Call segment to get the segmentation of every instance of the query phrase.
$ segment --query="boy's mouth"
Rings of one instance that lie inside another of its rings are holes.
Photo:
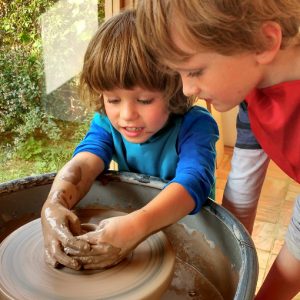
[[[138,136],[143,132],[144,128],[145,127],[122,127],[123,131],[124,134],[129,137],[136,137]]]
[[[135,132],[140,131],[144,128],[142,127],[124,127],[125,130],[131,132]]]

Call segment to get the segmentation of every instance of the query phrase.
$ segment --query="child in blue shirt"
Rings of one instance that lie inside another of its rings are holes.
[[[77,146],[72,158],[57,174],[41,214],[45,246],[46,262],[53,266],[61,264],[74,269],[84,268],[89,269],[102,268],[116,264],[149,235],[177,221],[186,215],[198,212],[209,195],[214,185],[215,154],[215,144],[218,138],[217,125],[211,116],[204,108],[193,106],[193,101],[183,95],[181,83],[178,75],[166,73],[159,69],[145,53],[136,33],[135,20],[135,12],[130,10],[113,17],[104,23],[92,39],[86,52],[80,82],[83,98],[97,110],[85,139]],[[117,162],[120,171],[131,171],[159,177],[168,181],[163,190],[144,207],[126,215],[107,219],[99,224],[98,230],[80,236],[80,223],[77,217],[71,210],[74,206],[88,191],[97,176],[108,169],[112,159]],[[65,247],[77,254],[76,259],[64,253]]]

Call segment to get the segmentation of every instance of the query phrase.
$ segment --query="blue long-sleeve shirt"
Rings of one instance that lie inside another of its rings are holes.
[[[118,163],[119,171],[135,172],[155,176],[168,181],[167,185],[173,182],[181,184],[189,193],[195,201],[195,207],[191,214],[198,212],[209,195],[214,184],[215,159],[216,157],[215,144],[218,139],[218,128],[216,123],[208,111],[202,107],[194,106],[184,115],[171,115],[166,125],[158,132],[145,142],[140,144],[129,143],[112,125],[106,116],[96,113],[91,123],[90,129],[83,140],[74,151],[74,155],[81,152],[89,152],[95,154],[103,160],[107,170],[112,159]]]

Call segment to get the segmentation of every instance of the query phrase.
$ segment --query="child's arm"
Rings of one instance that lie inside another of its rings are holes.
[[[97,231],[89,233],[81,237],[79,237],[96,245],[103,243],[107,243],[113,245],[115,250],[112,254],[108,253],[105,256],[97,255],[97,245],[93,250],[93,257],[76,257],[83,262],[84,268],[96,268],[108,266],[117,263],[131,250],[139,243],[149,235],[177,221],[189,213],[196,213],[201,207],[206,200],[214,183],[215,155],[215,144],[218,138],[218,131],[216,123],[208,112],[200,108],[194,108],[184,120],[182,124],[182,129],[179,135],[178,144],[178,148],[179,160],[177,166],[175,177],[169,183],[155,198],[144,207],[126,216],[111,218],[101,222]],[[117,260],[114,260],[116,250],[120,252]]]
[[[55,179],[48,197],[43,207],[41,215],[45,246],[45,256],[46,260],[50,265],[55,266],[59,263],[68,267],[75,269],[80,268],[80,264],[75,260],[66,255],[63,248],[65,247],[82,252],[90,249],[90,244],[79,240],[73,236],[80,234],[80,223],[76,215],[69,210],[87,193],[96,177],[106,168],[107,169],[112,158],[113,144],[111,135],[100,125],[106,120],[100,120],[100,115],[95,114],[90,126],[89,130],[82,142],[76,147],[73,158],[60,170]],[[101,252],[109,250],[109,246],[105,245],[101,245]]]
[[[104,167],[103,161],[96,155],[86,152],[82,152],[73,157],[59,172],[56,176],[47,199],[42,208],[41,217],[44,239],[46,261],[54,267],[59,263],[74,269],[80,268],[79,264],[64,253],[63,247],[68,247],[79,250],[90,249],[89,244],[74,237],[73,234],[81,234],[79,218],[70,210],[89,190],[97,175],[103,171]]]
[[[113,217],[105,220],[100,223],[96,231],[88,233],[78,238],[87,241],[96,246],[92,246],[93,255],[84,257],[75,256],[83,265],[85,269],[92,269],[103,268],[117,263],[127,256],[129,252],[135,248],[138,244],[150,235],[176,222],[193,210],[195,206],[195,202],[183,186],[177,183],[172,183],[163,190],[151,201],[144,207],[129,214],[124,216]],[[108,244],[114,246],[103,255],[103,246],[99,250],[98,245]],[[100,250],[98,254],[96,253]]]

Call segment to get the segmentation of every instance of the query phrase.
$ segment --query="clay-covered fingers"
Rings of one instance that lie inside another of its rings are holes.
[[[77,256],[73,257],[82,265],[82,268],[87,269],[100,269],[109,267],[115,265],[121,261],[122,259],[118,253],[106,253],[108,254],[104,254],[95,256]]]
[[[121,249],[113,246],[109,244],[105,243],[101,243],[96,245],[91,245],[89,250],[85,251],[81,251],[73,249],[74,248],[65,247],[64,250],[65,253],[72,256],[93,256],[106,255],[108,254],[113,255],[117,255],[120,253]]]
[[[81,268],[81,264],[73,258],[68,255],[62,250],[66,247],[76,250],[81,255],[90,249],[90,244],[86,241],[78,239],[74,234],[80,234],[81,232],[79,219],[73,212],[59,204],[50,204],[43,208],[41,217],[43,233],[44,237],[45,255],[46,262],[51,266],[56,267],[60,264],[73,269],[77,270]]]
[[[86,254],[82,256],[72,249],[66,248],[63,250],[67,253],[77,261],[80,263],[83,269],[101,269],[112,266],[116,264],[121,261],[123,256],[120,255],[121,249],[105,243],[101,243],[96,245],[91,245],[91,249]]]
[[[75,270],[80,270],[81,266],[80,262],[76,260],[76,259],[69,256],[63,251],[59,242],[59,241],[52,240],[45,248],[44,255],[45,253],[45,259],[46,263],[53,267],[57,268],[60,264]]]
[[[51,252],[48,248],[45,248],[44,251],[44,255],[46,263],[52,267],[57,268],[59,266],[59,262],[54,258]]]
[[[72,249],[77,253],[81,254],[80,253],[84,254],[90,250],[90,245],[87,241],[81,240],[76,237],[74,237],[68,229],[69,228],[60,228],[60,230],[56,232],[59,237],[59,239],[64,249],[65,248]]]
[[[73,212],[69,212],[66,216],[67,222],[59,225],[61,226],[56,226],[56,231],[63,246],[63,247],[68,248],[74,249],[74,250],[84,253],[90,249],[90,245],[88,241],[83,239],[80,239],[75,236],[82,234],[82,232],[80,222],[78,218]]]
[[[97,227],[95,231],[92,231],[78,236],[78,240],[79,239],[83,241],[90,243],[88,244],[98,245],[96,244],[101,243],[100,240],[103,233],[98,227]],[[105,244],[104,242],[103,244]]]
[[[103,269],[107,268],[112,267],[118,264],[122,259],[118,259],[120,260],[111,261],[107,261],[96,264],[97,263],[87,264],[83,265],[83,269],[88,270],[94,270]]]
[[[86,251],[91,247],[87,241],[78,239],[73,235],[78,235],[82,233],[79,220],[77,216],[71,211],[61,205],[57,204],[53,205],[50,204],[43,210],[41,218],[45,243],[50,242],[53,240],[59,240],[63,247],[67,247],[72,248],[79,251]]]
[[[134,218],[130,217],[124,216],[113,217],[103,220],[91,231],[77,237],[79,239],[87,241],[91,247],[91,253],[87,256],[88,251],[83,255],[78,255],[76,251],[70,251],[69,249],[65,249],[66,252],[73,255],[72,257],[79,261],[84,269],[92,269],[105,268],[116,264],[122,260],[138,243],[141,239],[140,234],[136,234],[136,224],[134,224]]]

